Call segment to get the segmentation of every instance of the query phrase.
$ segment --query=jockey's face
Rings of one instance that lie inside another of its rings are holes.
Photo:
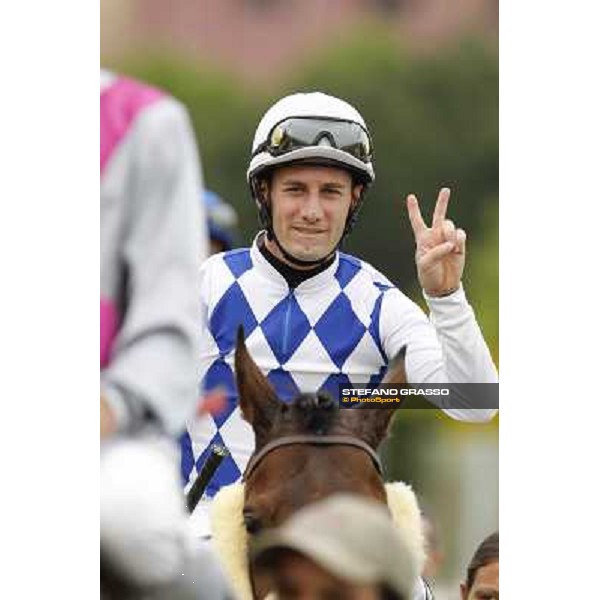
[[[310,261],[323,259],[333,252],[342,236],[350,209],[358,200],[362,186],[358,185],[353,187],[351,175],[344,169],[326,166],[295,165],[282,167],[275,170],[267,192],[270,199],[273,227],[276,237],[287,252],[298,259]],[[287,262],[274,241],[266,241],[270,251],[283,261]]]

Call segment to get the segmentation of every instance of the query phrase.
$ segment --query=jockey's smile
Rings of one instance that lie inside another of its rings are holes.
[[[353,184],[351,175],[344,169],[328,166],[297,165],[281,167],[275,170],[268,193],[271,205],[274,232],[279,242],[288,253],[302,260],[309,261],[319,260],[327,257],[335,250],[342,237],[351,205],[358,199],[362,186]],[[278,246],[272,239],[265,241],[269,250],[284,262],[288,262]]]

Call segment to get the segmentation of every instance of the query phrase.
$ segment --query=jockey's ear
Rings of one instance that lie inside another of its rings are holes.
[[[255,363],[247,350],[244,339],[244,331],[242,325],[238,329],[235,357],[235,367],[240,409],[243,417],[253,428],[256,438],[256,447],[260,446],[263,442],[266,435],[270,430],[279,411],[281,403],[271,385]]]
[[[270,204],[270,180],[263,179],[259,179],[257,186],[260,197],[263,202],[268,205]]]
[[[360,199],[362,192],[364,188],[364,184],[356,184],[358,185],[353,185],[352,190],[351,209],[354,209],[358,203]]]
[[[461,582],[460,584],[461,600],[468,600],[468,590],[466,584]]]

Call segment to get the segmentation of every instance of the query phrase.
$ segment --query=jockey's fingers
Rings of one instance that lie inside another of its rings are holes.
[[[443,237],[445,241],[450,242],[456,244],[457,240],[456,233],[456,228],[452,220],[448,219],[443,221],[442,226]]]
[[[453,252],[455,246],[454,242],[450,242],[446,241],[436,246],[424,254],[419,261],[421,269],[427,270],[442,258]]]
[[[413,194],[408,194],[406,201],[409,218],[414,234],[417,236],[427,229],[426,225],[421,214],[417,197]]]
[[[466,248],[466,232],[462,229],[456,229],[456,242],[454,250],[455,254],[465,254]]]
[[[449,200],[450,196],[450,188],[441,188],[438,197],[434,211],[432,225],[433,228],[438,228],[442,226],[445,219]]]

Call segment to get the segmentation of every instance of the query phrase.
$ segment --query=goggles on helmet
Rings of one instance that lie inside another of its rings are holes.
[[[371,162],[372,156],[372,146],[369,134],[360,124],[352,121],[333,119],[309,117],[294,117],[283,120],[272,128],[266,141],[257,148],[253,155],[266,151],[273,156],[277,157],[302,148],[320,146],[326,140],[325,145],[329,146],[344,152],[365,163]]]

